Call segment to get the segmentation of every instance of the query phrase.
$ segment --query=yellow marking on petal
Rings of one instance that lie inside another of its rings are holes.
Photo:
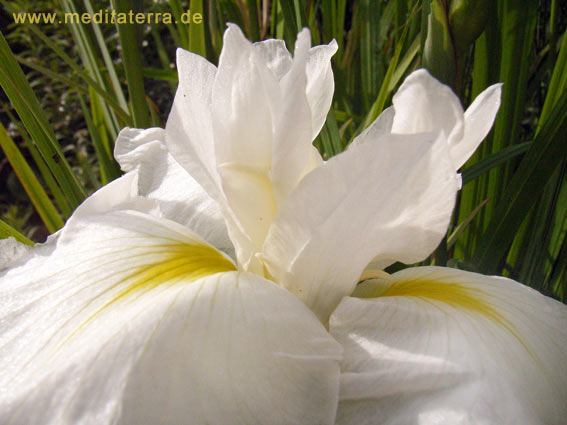
[[[101,307],[93,313],[71,333],[67,337],[60,346],[64,345],[89,324],[103,311],[117,302],[129,299],[135,294],[141,294],[146,293],[164,284],[172,285],[177,283],[188,284],[202,278],[213,274],[238,270],[234,264],[214,248],[203,244],[193,244],[178,243],[174,244],[148,246],[144,254],[151,253],[155,249],[155,255],[163,258],[134,268],[131,273],[117,282],[103,293],[105,293],[126,283],[126,286]]]
[[[464,310],[481,315],[507,331],[533,356],[530,350],[518,333],[514,325],[490,304],[487,294],[481,290],[457,283],[449,283],[427,280],[394,281],[386,279],[363,282],[356,288],[352,296],[360,298],[405,297],[413,297],[443,303],[458,310]]]
[[[179,282],[188,283],[212,274],[236,270],[235,266],[219,252],[210,246],[200,245],[177,244],[167,247],[166,258],[159,262],[142,266],[120,282],[130,281],[127,287],[114,297],[107,305],[120,300],[136,292],[142,291],[147,292],[162,284]]]

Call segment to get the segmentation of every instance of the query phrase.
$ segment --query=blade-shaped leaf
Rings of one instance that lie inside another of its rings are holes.
[[[2,34],[0,33],[0,72],[0,83],[18,114],[41,154],[73,208],[77,207],[84,198],[86,194],[63,155],[54,133],[35,95]]]

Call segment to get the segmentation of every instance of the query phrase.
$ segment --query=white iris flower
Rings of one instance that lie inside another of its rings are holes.
[[[119,134],[115,155],[126,174],[85,200],[62,229],[44,244],[27,250],[9,240],[2,242],[0,289],[0,423],[5,425],[56,424],[371,424],[424,425],[485,424],[562,424],[566,416],[567,308],[512,280],[438,267],[410,268],[392,275],[378,271],[398,260],[409,264],[425,259],[435,248],[447,230],[460,180],[457,171],[490,130],[500,102],[500,85],[489,87],[464,113],[456,96],[422,69],[410,75],[394,97],[393,105],[343,153],[325,162],[312,145],[329,110],[334,87],[330,61],[337,43],[310,48],[310,33],[300,32],[293,59],[281,40],[249,43],[235,25],[227,29],[218,69],[197,55],[178,51],[179,87],[166,129],[125,129]]]

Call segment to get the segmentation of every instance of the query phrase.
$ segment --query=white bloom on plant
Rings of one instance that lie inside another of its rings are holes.
[[[324,162],[312,145],[329,111],[334,86],[330,62],[336,43],[310,48],[309,32],[300,32],[293,58],[279,39],[250,44],[235,25],[227,29],[218,68],[192,53],[178,50],[179,87],[166,129],[122,130],[114,154],[126,174],[88,198],[49,242],[24,252],[5,240],[0,281],[0,389],[0,423],[5,424],[445,424],[560,424],[566,414],[567,308],[512,280],[437,267],[410,268],[392,275],[374,271],[397,261],[412,263],[425,259],[435,248],[447,230],[460,180],[457,171],[489,131],[499,106],[500,86],[488,88],[465,113],[453,93],[422,70],[409,75],[394,98],[393,104],[345,152]],[[379,276],[358,285],[360,277]]]

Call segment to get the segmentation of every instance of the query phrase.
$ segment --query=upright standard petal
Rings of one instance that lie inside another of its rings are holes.
[[[281,205],[304,176],[321,163],[321,158],[317,150],[313,147],[312,142],[319,133],[324,123],[331,104],[334,88],[334,82],[331,64],[331,58],[338,48],[334,40],[328,45],[323,45],[310,48],[310,34],[308,29],[303,29],[298,35],[293,60],[288,71],[280,80],[280,87],[282,100],[279,116],[276,122],[271,176],[277,201]]]
[[[179,84],[170,114],[166,124],[165,140],[169,151],[173,156],[205,190],[208,194],[218,202],[222,203],[222,196],[220,192],[221,182],[216,168],[211,99],[212,90],[217,71],[216,67],[200,56],[178,48],[177,53],[177,64],[179,79]]]
[[[3,367],[0,373],[0,422],[7,425],[32,424],[287,424],[291,423],[334,424],[338,393],[340,348],[310,311],[288,292],[257,276],[236,271],[233,262],[193,233],[173,222],[132,211],[114,211],[106,214],[74,219],[59,237],[56,248],[47,255],[42,246],[35,248],[25,263],[6,272],[0,279],[0,357]]]
[[[338,415],[338,424],[429,425],[509,425],[562,424],[567,416],[565,401],[567,397],[567,307],[512,280],[439,267],[418,267],[404,270],[382,280],[372,280],[359,285],[353,296],[344,299],[330,319],[330,332],[345,348],[341,379],[341,399]]]
[[[312,147],[313,133],[311,117],[311,111],[306,92],[307,82],[306,66],[311,43],[309,30],[305,29],[298,34],[291,70],[282,79],[280,83],[282,95],[281,108],[275,123],[273,154],[270,176],[273,183],[275,198],[279,205],[283,203],[304,175],[310,171],[310,159]]]
[[[380,139],[355,144],[345,152],[331,159],[305,177],[278,213],[264,245],[263,259],[269,275],[300,298],[325,322],[342,297],[352,292],[364,267],[374,258],[384,267],[397,260],[409,263],[420,261],[432,252],[446,232],[453,207],[457,188],[456,175],[443,137],[429,134],[410,136],[389,135]]]
[[[230,25],[224,34],[222,51],[219,60],[219,67],[213,86],[212,99],[216,163],[221,167],[226,163],[267,171],[271,164],[273,130],[275,111],[281,101],[278,81],[257,53],[252,43],[247,40],[240,29],[235,25]]]
[[[269,174],[272,164],[273,128],[277,109],[281,101],[278,81],[263,61],[253,45],[244,36],[237,26],[230,24],[224,35],[223,48],[219,61],[219,68],[213,85],[212,104],[216,165],[221,178],[221,189],[226,202],[225,215],[231,237],[236,246],[239,263],[247,267],[254,255],[259,249],[277,209]]]
[[[305,93],[310,110],[312,134],[311,141],[318,135],[324,123],[331,104],[334,91],[334,79],[331,64],[331,58],[336,52],[338,48],[337,41],[333,40],[327,45],[320,45],[309,49],[307,60],[305,64],[306,82]],[[283,40],[271,39],[253,44],[267,66],[280,82],[290,71],[294,61]],[[284,91],[285,95],[289,97],[289,93]]]
[[[330,60],[336,49],[336,42],[310,49],[310,32],[306,29],[299,34],[293,59],[280,39],[251,44],[237,26],[230,24],[224,35],[218,70],[204,60],[186,52],[178,51],[180,85],[166,129],[166,141],[173,156],[204,188],[220,205],[240,264],[244,269],[261,274],[263,269],[260,257],[264,240],[279,208],[304,176],[322,163],[321,157],[311,143],[323,124],[330,105],[334,86]],[[196,118],[187,119],[195,109],[200,111]],[[198,127],[199,134],[192,135],[192,127]],[[201,120],[202,113],[209,115]],[[202,141],[197,137],[206,134]]]

